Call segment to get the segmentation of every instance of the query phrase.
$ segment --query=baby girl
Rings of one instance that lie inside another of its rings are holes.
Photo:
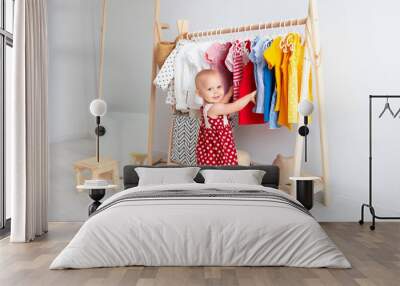
[[[196,149],[196,159],[198,165],[238,165],[237,153],[233,137],[231,125],[228,119],[229,114],[237,112],[244,108],[250,101],[255,102],[255,91],[239,99],[232,103],[229,103],[233,93],[232,86],[225,95],[224,90],[223,82],[218,72],[210,69],[206,69],[199,72],[196,76],[195,80],[196,90],[196,94],[202,98],[204,103],[201,109],[202,116],[201,125],[199,131]]]

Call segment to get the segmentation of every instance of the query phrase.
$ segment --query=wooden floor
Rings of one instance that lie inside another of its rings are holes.
[[[380,285],[385,286],[400,285],[400,223],[393,223],[379,222],[375,232],[370,231],[367,225],[361,226],[356,223],[322,223],[323,227],[350,261],[354,268],[348,270],[332,269],[311,269],[280,267],[134,267],[91,269],[85,270],[48,270],[49,264],[68,242],[80,227],[78,223],[51,223],[49,233],[41,239],[29,244],[10,244],[7,238],[0,241],[0,286],[35,285],[66,285],[70,286],[81,285],[130,285],[143,286],[164,285],[168,286],[191,285],[224,285],[228,286],[295,285]]]

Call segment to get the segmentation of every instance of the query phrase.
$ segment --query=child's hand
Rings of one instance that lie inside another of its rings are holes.
[[[254,91],[249,94],[250,100],[252,102],[255,104],[256,104],[256,96],[257,90]]]

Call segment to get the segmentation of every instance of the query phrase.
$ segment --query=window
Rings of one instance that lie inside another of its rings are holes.
[[[10,195],[5,188],[4,176],[5,134],[5,124],[4,120],[5,110],[5,96],[11,92],[11,72],[13,63],[12,52],[13,42],[14,0],[0,0],[0,64],[1,62],[0,71],[0,237],[5,231],[9,231],[10,205]]]

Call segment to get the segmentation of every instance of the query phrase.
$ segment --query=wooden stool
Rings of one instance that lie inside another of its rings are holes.
[[[143,153],[131,152],[130,155],[132,158],[133,163],[137,165],[144,165],[144,163],[147,158],[147,154]]]
[[[119,185],[120,183],[118,162],[109,158],[100,158],[100,162],[97,162],[96,156],[86,159],[74,163],[74,168],[76,175],[77,185],[83,185],[86,179],[104,179],[109,180],[115,185]],[[92,177],[85,176],[84,172],[90,171]]]

